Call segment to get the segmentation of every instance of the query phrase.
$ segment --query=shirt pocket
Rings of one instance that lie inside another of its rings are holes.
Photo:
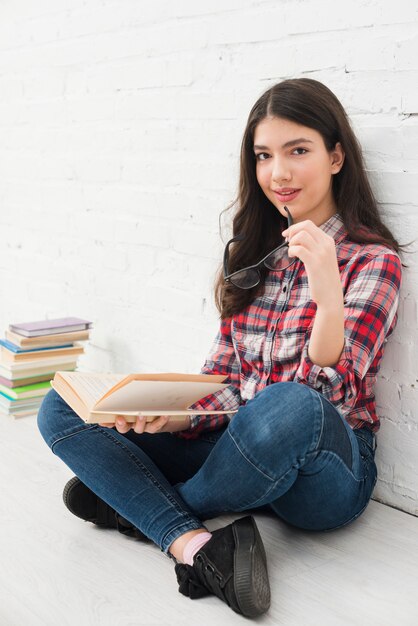
[[[250,362],[259,360],[263,352],[266,341],[266,334],[262,332],[247,332],[240,330],[236,330],[233,334],[233,340],[240,359]]]
[[[279,361],[282,364],[288,362],[299,362],[307,339],[307,334],[312,325],[316,308],[312,301],[300,306],[292,308],[281,315],[277,325],[273,343],[273,360]]]
[[[291,332],[282,330],[276,332],[274,337],[272,355],[272,360],[277,361],[280,365],[284,365],[286,363],[292,363],[300,360],[304,344],[305,333]]]

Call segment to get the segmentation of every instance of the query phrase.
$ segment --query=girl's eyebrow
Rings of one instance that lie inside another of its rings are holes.
[[[282,145],[282,149],[296,145],[300,143],[314,143],[313,141],[306,138],[300,138],[289,141]],[[268,146],[262,145],[254,145],[254,149],[269,149]]]

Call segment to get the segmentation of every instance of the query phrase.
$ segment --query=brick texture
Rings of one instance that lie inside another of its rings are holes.
[[[241,136],[250,107],[265,89],[284,78],[308,76],[325,82],[343,101],[363,145],[368,169],[385,219],[402,242],[412,241],[418,234],[417,174],[418,168],[418,32],[416,2],[403,0],[395,4],[368,0],[354,0],[347,6],[328,0],[211,0],[145,1],[129,0],[46,0],[35,2],[0,2],[0,321],[3,329],[13,321],[78,314],[93,320],[95,329],[81,366],[96,371],[199,371],[218,324],[211,288],[229,226],[228,214],[222,219],[226,230],[221,240],[218,215],[233,199],[237,186],[238,156]],[[377,453],[379,476],[375,498],[418,516],[418,316],[417,243],[406,261],[398,328],[389,342],[378,382],[377,397],[382,422]]]

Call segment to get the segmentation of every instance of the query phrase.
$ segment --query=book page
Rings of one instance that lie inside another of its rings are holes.
[[[103,396],[108,389],[122,380],[127,375],[115,374],[81,373],[82,372],[59,372],[61,378],[62,378],[72,387],[79,397],[87,407],[93,406],[97,400]]]
[[[135,373],[127,376],[118,384],[108,390],[101,400],[104,400],[112,395],[121,388],[129,384],[133,381],[155,381],[178,382],[185,382],[224,383],[226,377],[222,375],[204,374],[163,373],[153,373],[149,374]]]
[[[156,414],[163,414],[167,411],[180,411],[186,409],[195,402],[229,385],[217,382],[193,382],[189,381],[181,382],[161,381],[131,380],[130,382],[99,401],[93,407],[93,411],[135,411],[139,412],[146,411],[156,411]]]

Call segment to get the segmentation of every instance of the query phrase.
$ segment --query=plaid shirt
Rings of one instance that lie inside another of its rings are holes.
[[[298,259],[286,270],[280,273],[270,272],[266,279],[264,292],[242,311],[222,321],[219,331],[201,372],[226,375],[228,387],[195,403],[192,408],[234,410],[251,399],[267,385],[278,382],[292,381],[308,385],[319,392],[337,408],[353,429],[367,425],[376,433],[380,426],[375,405],[374,387],[386,340],[395,328],[401,278],[401,263],[397,254],[385,246],[378,244],[359,244],[349,240],[341,218],[337,213],[319,228],[334,238],[344,296],[345,324],[345,344],[338,363],[332,367],[320,367],[311,361],[308,354],[309,342],[317,306],[310,298],[308,279],[303,263]],[[234,417],[230,415],[192,416],[190,429],[176,435],[187,438],[198,437],[202,431],[216,430]]]

